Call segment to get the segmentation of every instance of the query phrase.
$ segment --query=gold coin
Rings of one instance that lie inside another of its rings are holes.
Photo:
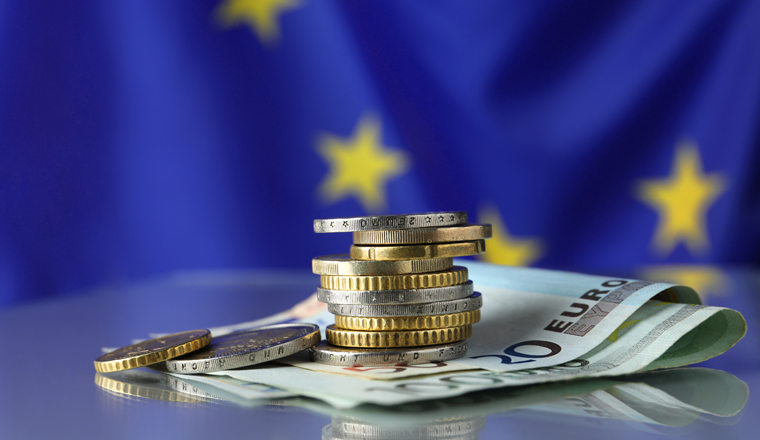
[[[350,251],[351,258],[357,260],[398,260],[423,259],[466,256],[479,254],[485,252],[485,240],[474,240],[465,242],[428,244],[385,246],[374,246],[352,245]]]
[[[467,224],[469,225],[412,229],[358,231],[353,233],[353,241],[355,245],[400,245],[434,243],[444,243],[468,241],[483,239],[488,239],[492,237],[492,226],[489,224]]]
[[[410,260],[378,261],[351,259],[348,254],[340,254],[317,257],[312,260],[312,268],[314,273],[322,275],[388,275],[435,272],[447,270],[451,270],[453,266],[453,258],[441,258]]]
[[[460,341],[469,338],[472,333],[472,325],[436,329],[409,331],[388,331],[384,332],[370,331],[355,331],[338,329],[335,325],[329,325],[326,329],[326,338],[328,343],[333,345],[349,347],[377,348],[396,347],[411,347],[444,344]]]
[[[343,276],[321,275],[321,287],[325,289],[336,290],[371,291],[376,290],[394,290],[442,287],[462,284],[468,281],[468,272],[465,267],[455,266],[449,271],[415,274],[368,276]]]
[[[480,321],[480,309],[470,311],[451,314],[405,317],[397,317],[393,318],[377,317],[358,317],[335,315],[335,324],[336,328],[346,330],[373,331],[426,330],[475,324]]]
[[[213,338],[208,330],[202,330],[195,330],[172,334],[124,347],[103,355],[94,361],[96,371],[103,373],[126,370],[158,363],[199,349],[209,344]]]

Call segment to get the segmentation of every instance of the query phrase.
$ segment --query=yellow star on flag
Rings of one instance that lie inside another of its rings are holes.
[[[519,239],[511,236],[508,231],[497,209],[490,206],[486,206],[479,210],[479,221],[482,223],[489,223],[492,225],[493,233],[492,239],[488,240],[486,253],[482,254],[481,258],[489,262],[498,264],[522,266],[527,266],[533,263],[541,257],[543,253],[542,246],[539,240],[535,239]]]
[[[704,174],[697,146],[692,142],[682,142],[677,148],[675,160],[670,178],[663,179],[643,180],[636,188],[637,197],[656,210],[659,216],[659,221],[653,241],[653,245],[660,254],[670,254],[677,244],[683,242],[693,254],[703,253],[709,246],[706,230],[706,213],[715,200],[726,190],[723,176],[719,173]]]
[[[727,290],[727,278],[723,271],[717,267],[709,265],[665,265],[659,266],[645,267],[642,271],[642,277],[647,280],[672,283],[687,286],[693,288],[704,302],[708,296],[723,296]]]
[[[277,42],[280,36],[277,20],[284,11],[300,6],[299,0],[227,0],[217,8],[217,15],[222,25],[226,27],[231,27],[243,23],[247,23],[257,35],[261,42],[266,45],[271,45]]]
[[[385,189],[387,181],[407,170],[409,162],[408,154],[402,151],[390,149],[382,145],[380,137],[381,129],[380,122],[374,117],[362,117],[352,137],[348,139],[342,139],[329,135],[323,136],[317,147],[317,151],[330,166],[330,171],[318,188],[319,196],[327,203],[333,203],[345,197],[355,196],[368,212],[375,212],[384,209],[387,203]]]

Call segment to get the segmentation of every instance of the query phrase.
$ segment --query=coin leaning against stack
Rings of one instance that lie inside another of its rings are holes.
[[[326,340],[309,349],[312,361],[333,365],[352,366],[406,365],[457,359],[467,353],[467,339],[472,335],[472,325],[479,322],[483,296],[474,290],[466,268],[453,265],[453,258],[485,253],[485,240],[492,236],[491,224],[468,224],[466,212],[438,212],[431,213],[314,220],[314,231],[318,233],[337,232],[353,232],[353,243],[348,254],[327,255],[312,259],[312,271],[321,276],[321,284],[317,292],[318,300],[328,304],[328,310],[336,315],[335,324],[326,328]]]

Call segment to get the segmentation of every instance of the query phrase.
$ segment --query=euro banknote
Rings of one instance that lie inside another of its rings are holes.
[[[350,407],[365,403],[391,405],[418,400],[448,397],[483,389],[592,377],[611,376],[696,363],[725,352],[746,333],[746,323],[740,313],[729,309],[699,305],[699,296],[689,287],[660,283],[652,283],[617,277],[603,277],[527,268],[520,268],[462,261],[484,299],[482,318],[468,342],[470,348],[466,357],[455,361],[407,367],[351,368],[330,366],[309,362],[303,355],[287,358],[281,363],[221,372],[215,374],[319,399],[339,407]],[[214,335],[270,323],[300,321],[317,323],[323,328],[335,319],[312,297],[287,311],[266,319],[213,329]]]

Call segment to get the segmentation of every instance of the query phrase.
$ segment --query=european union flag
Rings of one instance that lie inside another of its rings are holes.
[[[602,1],[412,1],[222,0],[201,2],[134,0],[114,2],[86,1],[44,3],[7,0],[0,10],[0,304],[161,275],[180,270],[239,268],[308,268],[312,256],[335,252],[335,241],[312,233],[312,219],[443,210],[468,210],[471,222],[492,223],[495,231],[484,258],[493,262],[605,273],[633,272],[662,279],[688,280],[706,292],[721,284],[717,264],[760,264],[760,2],[750,0]]]

